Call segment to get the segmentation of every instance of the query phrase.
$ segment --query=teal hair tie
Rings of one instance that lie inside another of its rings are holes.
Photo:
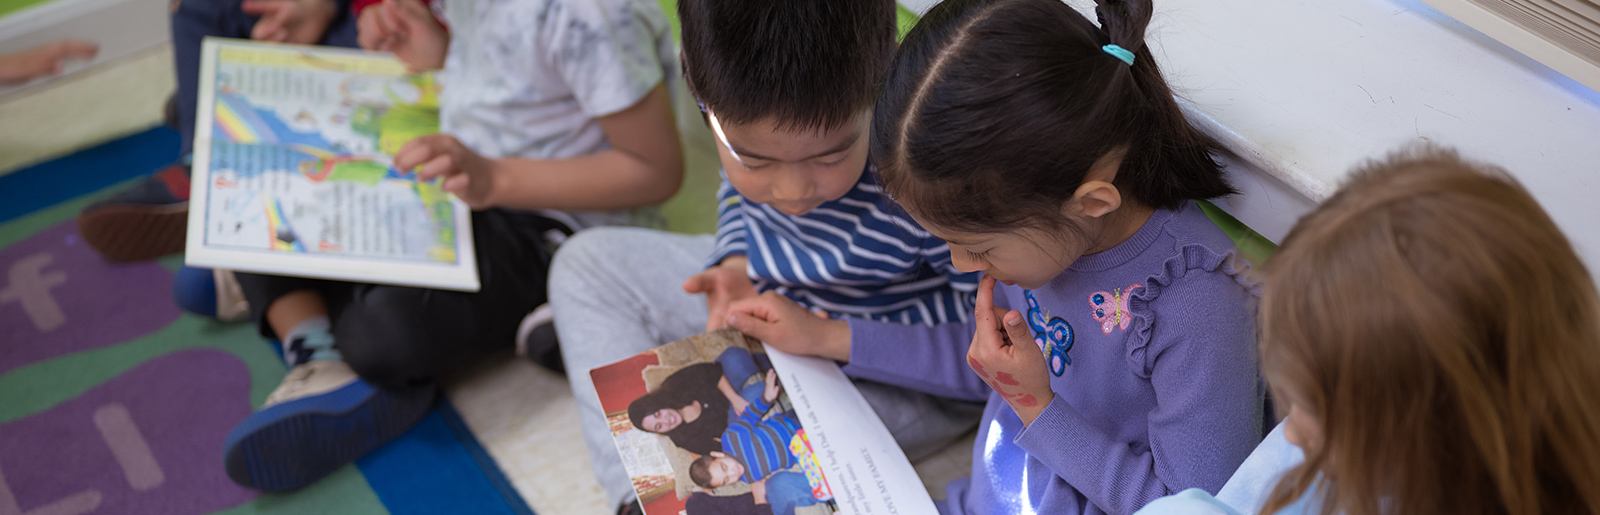
[[[1136,56],[1133,52],[1114,44],[1108,44],[1101,47],[1104,52],[1122,61],[1131,66],[1134,62]]]

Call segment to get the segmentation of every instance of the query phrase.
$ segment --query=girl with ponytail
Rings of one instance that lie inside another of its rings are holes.
[[[1219,145],[1187,123],[1142,38],[1153,8],[1148,0],[1101,0],[1098,25],[1059,0],[947,0],[931,9],[899,47],[874,114],[870,150],[885,189],[927,232],[949,243],[953,264],[963,272],[983,271],[973,323],[921,327],[850,319],[848,335],[792,330],[818,337],[766,341],[786,351],[848,361],[846,373],[944,396],[988,401],[973,457],[973,476],[948,486],[945,514],[1129,514],[1154,499],[1195,487],[1214,494],[1257,444],[1268,416],[1255,358],[1256,293],[1232,244],[1193,201],[1232,193],[1212,155]],[[773,323],[821,324],[805,313],[772,313]]]

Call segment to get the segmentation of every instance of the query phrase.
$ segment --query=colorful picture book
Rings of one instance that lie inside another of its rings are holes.
[[[433,181],[421,183],[411,171],[394,169],[393,157],[407,141],[439,131],[438,86],[430,75],[412,75],[391,55],[349,50],[209,38],[203,43],[185,262],[190,265],[261,273],[470,291],[479,289],[469,209]]]
[[[786,515],[936,513],[933,502],[900,448],[869,405],[835,363],[821,359],[789,355],[767,347],[734,330],[724,328],[663,346],[590,371],[617,447],[647,515],[701,515],[741,513]]]

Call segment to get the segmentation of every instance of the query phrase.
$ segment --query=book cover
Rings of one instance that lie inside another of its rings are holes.
[[[194,266],[283,275],[472,291],[479,289],[468,208],[433,181],[419,182],[411,171],[394,169],[392,157],[410,139],[439,132],[438,87],[431,75],[412,75],[391,55],[353,50],[209,38],[203,43],[185,263]]]

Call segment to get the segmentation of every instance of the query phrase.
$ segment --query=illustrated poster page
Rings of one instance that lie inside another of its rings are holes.
[[[411,172],[394,169],[391,157],[410,139],[438,132],[437,86],[430,75],[409,75],[393,56],[335,49],[207,39],[204,48],[201,107],[197,125],[194,192],[200,209],[191,209],[189,261],[194,264],[267,272],[468,290],[478,289],[468,209],[434,182],[419,182]]]
[[[722,329],[666,345],[591,371],[613,438],[647,515],[750,513],[817,515],[840,513],[857,515],[933,513],[933,505],[916,474],[877,416],[833,363],[833,375],[802,358],[777,354],[732,329]]]

